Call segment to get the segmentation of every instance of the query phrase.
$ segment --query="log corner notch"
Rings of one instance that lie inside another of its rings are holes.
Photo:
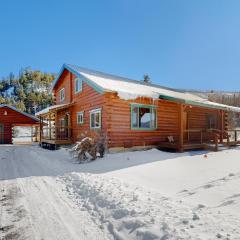
[[[183,125],[184,123],[183,118],[185,106],[181,103],[179,105],[179,134],[178,149],[179,152],[183,152],[184,150],[183,146],[184,136],[184,125]]]

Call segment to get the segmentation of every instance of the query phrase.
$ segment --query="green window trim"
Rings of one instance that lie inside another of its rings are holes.
[[[64,102],[65,98],[65,88],[62,88],[61,90],[60,88],[59,95],[60,102]]]
[[[134,130],[144,130],[149,131],[158,129],[157,128],[157,107],[156,105],[152,105],[142,104],[132,103],[131,106],[131,129]],[[137,127],[133,126],[133,112],[134,114],[133,110],[136,106],[138,109],[138,117],[139,115],[139,108],[146,108],[151,110],[151,112],[154,108],[155,112],[155,120],[154,125],[156,126],[152,127],[148,127],[150,128],[144,127]]]
[[[82,92],[83,85],[83,81],[79,78],[75,78],[74,81],[74,93],[76,94]]]
[[[77,124],[80,125],[84,124],[84,111],[80,111],[82,112],[77,112]]]
[[[95,130],[101,129],[102,125],[102,109],[100,108],[96,109],[94,109],[90,111],[90,129]],[[93,121],[94,119],[94,124],[96,124],[97,114],[99,114],[99,123],[98,121],[99,126],[92,126],[92,117],[94,118]]]

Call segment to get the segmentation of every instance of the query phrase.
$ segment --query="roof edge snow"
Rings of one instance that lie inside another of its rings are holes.
[[[135,80],[117,76],[97,71],[84,68],[69,64],[63,64],[63,65],[58,75],[54,81],[52,85],[52,89],[55,87],[61,76],[64,70],[66,69],[80,78],[84,81],[90,86],[102,95],[105,92],[117,92],[119,97],[126,100],[132,99],[136,99],[137,97],[158,98],[166,99],[166,100],[185,103],[185,104],[194,105],[205,107],[231,111],[240,112],[240,108],[222,104],[212,102],[204,98],[188,92],[182,90],[164,87],[156,84],[146,83]]]

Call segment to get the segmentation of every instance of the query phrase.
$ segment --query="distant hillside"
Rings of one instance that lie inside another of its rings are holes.
[[[53,101],[53,97],[50,90],[51,84],[54,78],[55,78],[54,74],[44,73],[40,71],[34,71],[29,68],[22,69],[18,77],[15,77],[11,72],[8,77],[4,78],[0,81],[0,104],[4,103],[12,105],[19,109],[27,112],[33,114],[37,111],[42,109],[50,105],[52,105]]]
[[[238,92],[217,91],[201,91],[187,90],[185,91],[190,92],[199,96],[207,99],[214,102],[230,105],[240,107],[240,91]]]
[[[233,106],[240,107],[240,92],[235,92],[217,91],[198,91],[186,90],[186,91],[194,94],[207,99],[211,101],[224,104]]]

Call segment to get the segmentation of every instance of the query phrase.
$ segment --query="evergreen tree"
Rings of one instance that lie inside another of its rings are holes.
[[[42,71],[34,71],[29,68],[21,69],[18,77],[15,77],[11,72],[7,78],[2,78],[2,81],[0,81],[0,104],[4,103],[15,106],[21,110],[26,111],[32,114],[36,111],[40,110],[50,105],[52,105],[53,101],[53,97],[50,90],[52,81],[56,75],[40,72]],[[13,87],[13,91],[8,91]]]
[[[26,111],[26,109],[25,105],[23,101],[20,101],[16,103],[15,106],[16,108],[22,111]]]
[[[143,82],[148,83],[150,83],[150,81],[151,83],[150,78],[148,74],[144,74],[143,78]]]

